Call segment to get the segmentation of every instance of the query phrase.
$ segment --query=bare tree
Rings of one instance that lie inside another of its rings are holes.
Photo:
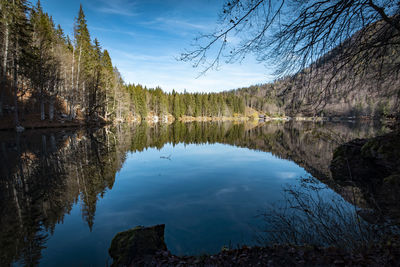
[[[276,67],[277,74],[284,74],[293,73],[303,69],[319,59],[338,46],[347,44],[355,33],[362,31],[377,22],[382,20],[382,26],[376,29],[375,37],[363,37],[364,44],[356,50],[352,49],[345,53],[348,58],[377,47],[383,47],[394,43],[399,45],[400,22],[399,18],[400,1],[386,0],[271,0],[227,0],[224,5],[218,25],[214,32],[202,35],[195,39],[192,49],[182,53],[180,59],[184,61],[191,61],[195,67],[204,66],[204,72],[212,68],[218,68],[221,60],[228,62],[241,60],[249,53],[255,54],[259,60]],[[240,38],[240,43],[231,42],[232,38]]]
[[[393,114],[400,109],[400,92],[397,82],[400,69],[400,1],[386,0],[256,0],[226,0],[216,28],[212,33],[204,34],[195,39],[192,49],[181,54],[180,60],[193,62],[193,67],[202,67],[202,74],[211,69],[218,69],[222,61],[229,63],[242,60],[249,54],[253,54],[268,67],[274,69],[277,76],[282,79],[287,86],[281,89],[278,95],[285,101],[285,111],[291,114],[307,114],[311,116],[322,113],[326,109],[331,110],[334,103],[349,102],[348,110],[354,110],[360,99],[378,95],[384,98]]]

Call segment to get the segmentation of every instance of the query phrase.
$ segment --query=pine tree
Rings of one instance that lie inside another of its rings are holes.
[[[82,4],[81,4],[75,24],[74,28],[75,48],[78,58],[77,63],[76,84],[75,86],[77,93],[76,97],[80,98],[81,104],[83,104],[87,101],[86,96],[86,85],[90,71],[91,65],[92,50],[92,46],[89,32],[87,27],[87,23],[83,9]]]
[[[197,117],[201,116],[202,110],[201,99],[201,95],[199,94],[195,94],[194,98],[195,98],[194,106],[195,104],[194,116]]]
[[[43,12],[40,2],[39,0],[36,7],[31,10],[31,23],[33,27],[33,67],[32,80],[33,84],[37,89],[39,93],[41,120],[45,120],[45,102],[47,98],[52,99],[57,92],[56,87],[59,73],[59,64],[53,54],[56,36],[53,23],[49,15]],[[52,113],[50,113],[50,119],[52,119]]]
[[[180,94],[179,94],[174,91],[173,94],[173,115],[176,119],[180,118],[183,114],[181,99]]]
[[[26,13],[28,9],[26,0],[13,0],[10,6],[10,15],[11,19],[10,21],[9,36],[11,44],[11,51],[12,64],[13,82],[14,114],[14,122],[16,126],[20,126],[19,118],[18,97],[19,91],[20,93],[19,81],[29,68],[29,63],[27,59],[29,56],[31,36],[31,28],[28,21],[26,17]]]
[[[102,57],[103,75],[105,96],[104,111],[104,117],[107,121],[108,116],[111,115],[109,111],[113,102],[112,96],[114,96],[111,94],[113,83],[114,83],[113,78],[113,67],[112,63],[111,58],[107,50],[104,50]]]
[[[1,82],[0,87],[1,85],[0,102],[0,117],[4,116],[3,115],[3,105],[5,94],[7,82],[7,73],[9,69],[9,58],[10,54],[9,53],[10,39],[11,9],[11,5],[9,1],[5,0],[0,0],[0,21],[2,36],[1,45],[2,43],[1,62]]]
[[[104,94],[101,92],[102,60],[102,52],[101,47],[99,41],[95,38],[94,43],[93,52],[91,60],[91,65],[92,69],[91,73],[92,77],[91,82],[88,87],[87,116],[88,119],[91,119],[94,114],[97,116],[98,109],[102,107]]]

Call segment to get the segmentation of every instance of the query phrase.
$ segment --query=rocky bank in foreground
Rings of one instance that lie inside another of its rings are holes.
[[[300,246],[282,245],[267,247],[245,247],[230,250],[226,249],[215,255],[189,256],[180,256],[172,255],[167,249],[164,239],[164,231],[165,225],[155,225],[157,226],[147,227],[139,226],[124,232],[118,233],[113,239],[109,252],[114,261],[112,266],[400,266],[400,241],[395,239],[382,243],[377,244],[359,251],[348,252],[338,248],[320,248],[312,246]]]

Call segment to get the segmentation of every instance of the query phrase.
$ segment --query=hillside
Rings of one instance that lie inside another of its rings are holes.
[[[399,113],[400,82],[399,77],[400,53],[400,39],[399,32],[389,27],[384,22],[378,22],[358,32],[340,45],[299,73],[281,78],[271,83],[262,84],[234,90],[237,95],[244,97],[246,106],[271,114],[282,113],[292,116],[333,116],[378,117],[395,115]]]

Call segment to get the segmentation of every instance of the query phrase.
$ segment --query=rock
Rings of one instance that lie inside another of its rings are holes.
[[[385,135],[370,139],[361,149],[362,154],[365,158],[369,158],[374,160],[381,168],[386,168],[389,173],[400,172],[400,131],[396,131]]]
[[[148,227],[139,226],[129,230],[118,233],[113,239],[109,251],[110,256],[113,258],[113,262],[112,266],[129,266],[136,262],[143,262],[148,256],[155,255],[159,251],[166,251],[167,249],[164,239],[164,234],[165,224],[157,225],[156,226]]]
[[[381,184],[384,178],[395,173],[400,173],[400,132],[395,132],[369,139],[356,139],[338,147],[334,153],[330,168],[334,179],[340,181],[367,181]]]
[[[333,155],[333,159],[331,163],[330,169],[332,173],[332,177],[339,182],[346,182],[365,181],[372,182],[372,180],[382,179],[384,177],[378,177],[383,174],[378,169],[373,159],[364,156],[361,151],[363,146],[369,141],[365,139],[356,139],[349,142],[338,147],[335,151]]]
[[[357,139],[342,145],[335,150],[331,164],[330,169],[332,173],[332,177],[338,185],[345,186],[351,185],[357,187],[367,202],[369,207],[381,212],[386,218],[386,215],[400,224],[400,207],[398,204],[400,201],[400,196],[398,193],[400,189],[400,131],[395,131],[384,135],[369,139]]]

